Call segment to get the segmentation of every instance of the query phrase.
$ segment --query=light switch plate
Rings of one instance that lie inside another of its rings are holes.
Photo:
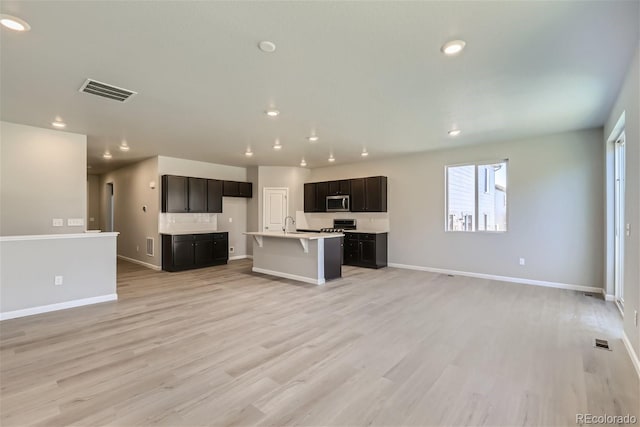
[[[82,226],[84,225],[84,221],[83,218],[69,218],[67,221],[67,225],[70,226]]]
[[[64,220],[61,218],[54,218],[52,221],[52,226],[55,227],[62,227],[64,224]]]

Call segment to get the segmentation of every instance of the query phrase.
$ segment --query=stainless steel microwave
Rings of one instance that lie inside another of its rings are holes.
[[[348,195],[340,195],[336,196],[326,196],[326,212],[346,212],[350,211],[350,204],[349,206],[350,198]]]

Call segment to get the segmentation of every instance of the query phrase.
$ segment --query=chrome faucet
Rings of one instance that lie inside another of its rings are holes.
[[[293,217],[291,216],[287,216],[284,218],[284,222],[283,231],[286,235],[287,231],[287,223],[288,219],[291,219],[291,224],[294,225],[295,223],[295,221]]]

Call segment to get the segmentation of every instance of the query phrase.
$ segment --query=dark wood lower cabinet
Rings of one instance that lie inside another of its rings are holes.
[[[328,238],[324,239],[324,270],[325,280],[330,280],[342,277],[343,242],[343,238],[339,238]]]
[[[345,265],[348,265],[371,268],[379,268],[387,266],[387,247],[388,233],[351,233],[345,232],[343,261]]]
[[[222,264],[226,264],[228,260],[228,232],[220,232],[218,233],[195,234],[179,235],[162,235],[162,269],[168,271],[179,271]]]

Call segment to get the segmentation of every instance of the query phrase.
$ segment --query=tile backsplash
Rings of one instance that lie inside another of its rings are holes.
[[[350,212],[338,213],[306,213],[302,211],[296,211],[296,228],[301,229],[312,229],[329,228],[333,227],[333,219],[356,219],[357,223],[357,230],[364,231],[389,231],[389,218],[388,213],[354,213]]]
[[[190,231],[217,231],[217,214],[211,213],[159,213],[159,233],[179,232]]]

